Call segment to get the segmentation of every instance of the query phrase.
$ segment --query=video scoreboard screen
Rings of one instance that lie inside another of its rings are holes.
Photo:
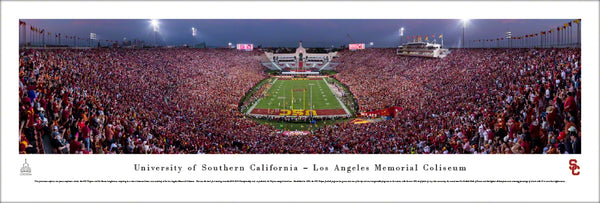
[[[363,43],[359,44],[349,44],[349,49],[352,50],[358,50],[365,49],[365,44]]]
[[[253,44],[237,44],[237,49],[239,50],[252,51],[253,49]]]

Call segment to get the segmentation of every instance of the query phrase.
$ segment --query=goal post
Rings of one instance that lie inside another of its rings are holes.
[[[306,108],[306,96],[308,89],[306,88],[300,88],[294,89],[296,88],[292,87],[290,93],[291,91],[291,96],[290,109],[292,110],[296,110],[293,108],[295,103],[296,103],[297,108],[301,103],[303,108],[298,110],[305,110]],[[301,90],[302,94],[301,96],[296,95],[296,97],[294,97],[296,91],[300,92]],[[298,99],[298,101],[294,100],[297,99]]]
[[[306,89],[307,88],[303,89],[303,110],[306,110]]]

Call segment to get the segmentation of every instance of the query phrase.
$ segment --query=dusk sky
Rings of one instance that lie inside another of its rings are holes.
[[[303,41],[305,47],[328,47],[332,45],[338,47],[352,42],[348,35],[357,43],[366,43],[373,42],[376,47],[397,47],[400,43],[400,27],[405,27],[403,41],[406,42],[406,36],[435,34],[437,42],[440,43],[439,35],[443,33],[445,46],[452,47],[459,45],[462,37],[462,23],[460,19],[338,19],[180,19],[159,19],[159,29],[158,40],[160,44],[174,45],[191,44],[193,40],[192,33],[192,27],[197,28],[196,43],[206,42],[207,46],[227,46],[227,43],[252,43],[256,46],[283,46],[296,47],[298,41]],[[27,29],[31,25],[50,32],[54,35],[56,33],[88,38],[91,32],[96,33],[98,39],[116,40],[121,41],[125,37],[129,40],[139,39],[150,43],[154,41],[153,29],[150,23],[150,19],[69,19],[62,20],[56,19],[21,19],[27,23]],[[465,41],[481,39],[487,39],[504,37],[505,31],[511,31],[514,36],[518,36],[546,31],[574,20],[575,19],[471,19],[467,24],[465,34]]]

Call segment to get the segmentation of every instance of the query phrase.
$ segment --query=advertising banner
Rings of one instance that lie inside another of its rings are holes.
[[[365,44],[363,43],[359,43],[361,44],[349,44],[349,49],[352,50],[360,50],[365,49]]]
[[[253,44],[237,44],[237,49],[239,50],[252,51],[253,49]]]

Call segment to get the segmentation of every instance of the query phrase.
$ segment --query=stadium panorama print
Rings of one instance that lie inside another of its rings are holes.
[[[90,30],[86,20],[55,20],[21,19],[19,23],[19,154],[188,154],[205,153],[232,154],[236,153],[319,154],[581,154],[581,21],[577,19],[516,20],[510,31],[495,28],[501,23],[514,22],[490,19],[454,22],[462,29],[441,29],[448,20],[279,20],[263,21],[253,20],[257,30],[275,27],[286,28],[259,36],[226,31],[241,26],[239,20],[199,20],[195,21],[167,20],[140,21],[143,27],[127,24],[137,20],[97,20],[119,26],[95,26],[88,35],[74,34]],[[364,33],[358,28],[377,23],[383,27],[405,25],[399,32],[381,30]],[[343,30],[331,30],[330,24],[353,24],[353,34]],[[311,25],[309,31],[295,28],[296,21]],[[219,21],[222,27],[210,29],[210,21]],[[174,27],[198,26],[180,33]],[[62,23],[73,24],[67,29],[54,26]],[[383,35],[399,35],[391,41]],[[276,42],[272,38],[285,35]],[[170,35],[162,33],[169,28]],[[322,36],[313,33],[330,33]]]

